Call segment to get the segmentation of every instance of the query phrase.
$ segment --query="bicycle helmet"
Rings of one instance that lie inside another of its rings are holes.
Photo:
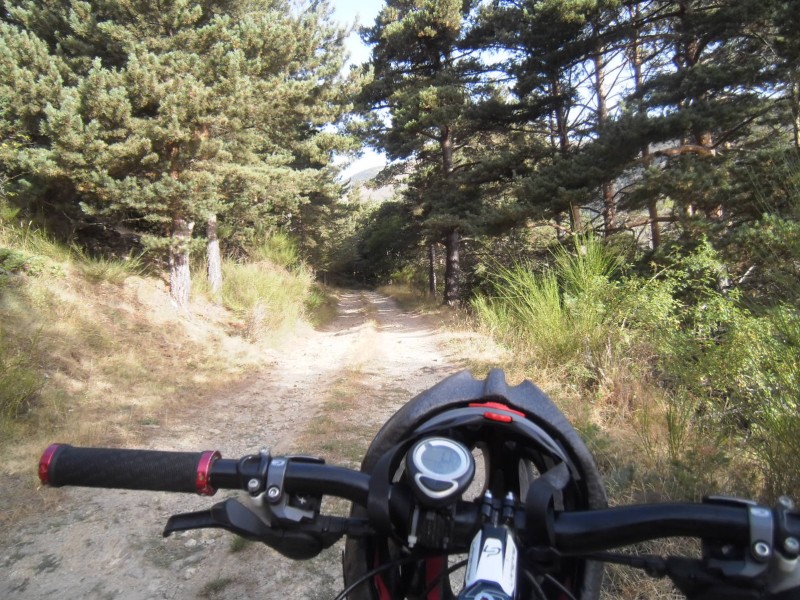
[[[550,399],[528,380],[516,386],[507,385],[503,371],[496,369],[490,372],[485,380],[478,380],[466,371],[455,374],[412,399],[388,420],[374,438],[361,465],[361,471],[376,474],[376,467],[388,453],[397,452],[397,445],[429,432],[442,433],[456,437],[473,452],[480,474],[465,495],[478,496],[488,489],[497,497],[511,492],[524,500],[530,484],[554,466],[566,463],[569,469],[569,479],[557,498],[558,510],[580,510],[607,507],[605,489],[591,455],[576,432]],[[444,573],[448,566],[447,557],[437,557],[403,565],[371,579],[353,590],[348,597],[360,600],[388,600],[399,597],[429,600],[445,600],[456,597]],[[345,586],[354,583],[376,567],[400,556],[402,547],[389,536],[347,539],[343,560]],[[559,585],[544,590],[556,598],[566,597],[558,586],[565,588],[576,598],[590,600],[598,598],[602,576],[602,564],[580,559],[561,559],[552,577]],[[368,513],[365,507],[354,505],[350,516],[364,518]],[[503,417],[508,413],[514,414],[513,426],[504,418],[493,419],[491,415]],[[402,466],[392,465],[394,476],[403,478]],[[489,418],[473,418],[476,412]],[[430,585],[440,580],[440,585]]]

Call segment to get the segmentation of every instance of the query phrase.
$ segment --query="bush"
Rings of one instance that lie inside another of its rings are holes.
[[[312,286],[312,279],[309,273],[303,270],[297,270],[292,273],[266,262],[245,264],[240,264],[226,261],[223,265],[223,276],[222,299],[224,304],[241,315],[245,322],[245,335],[250,339],[255,340],[267,333],[278,333],[294,325],[301,317]]]
[[[36,347],[36,338],[30,340],[27,346],[15,346],[12,342],[12,338],[0,329],[0,425],[5,425],[15,420],[29,408],[29,404],[43,385],[43,381],[36,367],[35,361]]]
[[[535,356],[536,361],[542,364],[556,366],[582,360],[581,356],[604,350],[610,340],[609,335],[617,339],[623,327],[618,321],[616,308],[625,292],[620,283],[611,278],[620,266],[617,258],[596,239],[591,237],[577,240],[574,253],[559,247],[554,254],[554,266],[541,273],[536,273],[529,266],[519,265],[512,268],[496,267],[489,279],[491,285],[489,294],[477,296],[472,305],[479,318],[511,346],[518,346]]]
[[[753,480],[732,472],[742,462],[753,461],[761,467],[763,493],[770,498],[785,492],[800,498],[800,399],[800,316],[795,308],[786,306],[758,315],[746,306],[740,293],[726,284],[726,272],[717,254],[705,240],[689,253],[671,255],[670,265],[648,279],[640,276],[620,277],[622,266],[610,250],[591,238],[578,244],[576,251],[556,250],[554,265],[540,274],[522,266],[495,269],[490,293],[476,298],[471,305],[484,326],[513,349],[532,368],[545,371],[557,369],[582,396],[590,395],[610,412],[623,415],[628,408],[639,421],[640,438],[649,454],[663,454],[669,461],[661,464],[665,494],[695,496],[712,490],[705,487],[729,485],[741,494],[741,484],[751,485]]]
[[[281,267],[288,269],[299,267],[301,263],[300,256],[296,243],[287,235],[281,232],[273,232],[263,236],[255,238],[251,243],[247,250],[250,260],[254,262],[268,262]]]
[[[752,391],[750,414],[753,424],[753,446],[760,459],[768,466],[765,472],[765,492],[770,499],[786,493],[795,498],[800,497],[800,395],[800,314],[795,307],[781,306],[760,322],[757,352],[753,353],[754,360],[749,366],[750,372],[758,376],[745,380]]]

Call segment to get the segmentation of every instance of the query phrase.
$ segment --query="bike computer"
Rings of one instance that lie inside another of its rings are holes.
[[[406,454],[406,466],[412,485],[419,500],[428,506],[439,506],[447,504],[458,497],[471,483],[475,470],[475,464],[472,455],[464,445],[448,438],[440,437],[429,437],[416,442]]]

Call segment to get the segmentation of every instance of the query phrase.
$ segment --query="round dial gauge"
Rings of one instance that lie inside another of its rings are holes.
[[[416,442],[406,455],[406,465],[412,485],[419,500],[425,504],[432,506],[444,505],[457,498],[469,485],[474,475],[475,469],[474,459],[469,451],[464,445],[445,437],[429,437]]]

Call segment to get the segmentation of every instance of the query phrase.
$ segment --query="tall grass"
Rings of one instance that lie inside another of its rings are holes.
[[[253,237],[244,249],[248,262],[242,262],[229,258],[224,258],[222,268],[223,282],[220,294],[214,300],[231,310],[242,320],[244,338],[254,341],[268,338],[277,339],[297,324],[300,320],[319,308],[321,313],[326,312],[329,301],[322,290],[315,285],[311,272],[303,263],[296,245],[287,235],[281,232],[274,232]],[[193,284],[194,292],[210,296],[207,280],[199,276]],[[192,269],[198,273],[206,273],[206,268],[202,262],[196,262]]]
[[[124,258],[101,256],[92,256],[84,252],[78,247],[74,246],[73,251],[77,259],[77,264],[86,278],[95,283],[106,282],[114,284],[121,284],[129,277],[145,274],[145,266],[143,257],[131,254]]]
[[[44,381],[37,364],[37,357],[38,335],[23,341],[16,341],[5,328],[0,328],[0,431],[7,431],[9,426],[30,408],[31,403],[41,388]]]
[[[226,261],[223,265],[223,277],[222,298],[224,305],[235,311],[243,318],[245,325],[245,334],[248,339],[255,340],[268,335],[278,335],[295,325],[304,313],[305,302],[309,297],[313,281],[309,273],[304,270],[287,271],[268,262],[242,264]]]
[[[247,254],[252,262],[268,262],[286,269],[291,269],[301,266],[301,261],[300,254],[296,244],[289,236],[282,232],[278,231],[274,231],[260,236],[253,240],[247,250]]]
[[[491,291],[476,298],[471,305],[481,320],[507,342],[534,358],[540,364],[551,366],[565,365],[578,360],[582,354],[604,352],[616,317],[612,304],[621,287],[611,278],[619,266],[619,260],[597,240],[591,236],[577,241],[574,253],[560,247],[554,253],[554,265],[541,272],[536,272],[528,265],[519,265],[509,268],[498,266],[490,279]]]
[[[598,240],[587,239],[572,249],[556,249],[552,266],[539,274],[524,266],[496,269],[489,292],[473,301],[473,309],[483,325],[512,349],[535,379],[554,371],[573,392],[571,402],[592,402],[593,417],[617,428],[617,436],[638,440],[640,463],[650,460],[651,475],[640,477],[640,483],[656,495],[692,497],[719,491],[773,497],[782,493],[800,494],[800,404],[796,390],[800,388],[800,312],[787,305],[764,314],[752,313],[735,290],[719,290],[719,258],[707,242],[702,242],[691,253],[673,256],[669,267],[648,278],[622,274],[621,262]],[[652,476],[661,483],[643,483]]]
[[[131,255],[125,258],[90,255],[77,245],[64,244],[30,222],[20,223],[15,221],[16,212],[7,208],[0,211],[0,275],[19,273],[36,276],[45,275],[64,276],[67,266],[77,267],[86,278],[95,283],[106,282],[119,285],[129,276],[144,274],[145,266],[142,256]]]

